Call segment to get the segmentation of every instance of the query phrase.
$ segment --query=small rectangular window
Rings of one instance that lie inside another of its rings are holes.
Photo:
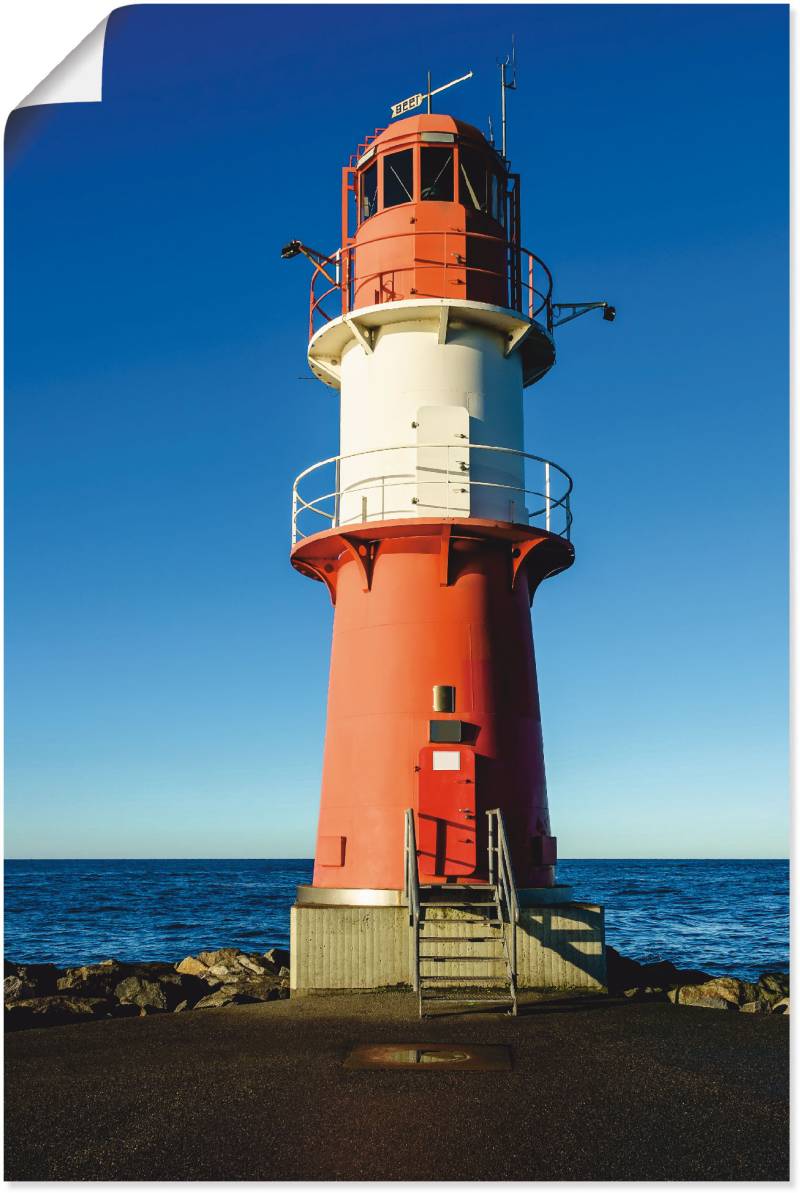
[[[383,158],[383,209],[413,201],[413,151],[409,149],[388,155]]]
[[[454,194],[453,161],[453,151],[449,148],[422,146],[421,151],[421,200],[452,202]]]
[[[377,164],[375,161],[360,177],[360,195],[359,212],[360,222],[365,220],[374,214],[377,209]]]

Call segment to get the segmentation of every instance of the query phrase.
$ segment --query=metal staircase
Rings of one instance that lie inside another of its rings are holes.
[[[488,812],[489,882],[478,884],[419,885],[413,811],[406,810],[405,841],[405,889],[409,913],[413,986],[418,995],[420,1018],[424,1017],[437,1005],[495,1005],[513,1015],[517,1013],[516,960],[516,926],[520,914],[502,816],[497,808]]]

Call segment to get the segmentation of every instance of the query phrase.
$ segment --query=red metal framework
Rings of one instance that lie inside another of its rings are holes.
[[[372,134],[368,134],[363,141],[358,146],[356,152],[350,155],[349,163],[350,169],[355,169],[357,163],[363,155],[380,135],[386,131],[386,126],[382,127],[377,127]]]
[[[547,265],[536,255],[511,240],[485,233],[462,231],[427,231],[413,230],[393,233],[363,242],[346,244],[330,256],[316,263],[310,285],[309,338],[326,323],[359,307],[411,297],[436,298],[449,293],[451,279],[482,279],[495,283],[505,301],[500,304],[533,320],[544,312],[547,329],[552,330],[552,300],[553,278]],[[415,256],[411,263],[361,274],[357,272],[357,256],[373,250],[378,245],[410,237],[427,239],[430,249],[424,256]],[[504,262],[499,269],[469,263],[469,248],[479,244],[496,251]],[[412,274],[421,274],[428,284],[423,290],[410,285]],[[333,314],[323,306],[326,300],[332,300],[338,309]],[[467,298],[465,283],[462,296]],[[366,296],[370,286],[373,294]]]

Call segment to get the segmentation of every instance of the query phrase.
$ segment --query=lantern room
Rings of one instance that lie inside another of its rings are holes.
[[[347,265],[352,269],[353,308],[412,298],[455,298],[484,302],[503,307],[518,307],[520,277],[519,244],[519,180],[508,172],[500,156],[475,127],[442,114],[424,114],[405,119],[380,132],[361,156],[343,173],[343,243],[354,246]]]

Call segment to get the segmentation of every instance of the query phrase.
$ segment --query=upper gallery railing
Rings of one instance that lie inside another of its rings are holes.
[[[378,301],[391,301],[397,297],[406,297],[409,287],[403,275],[422,270],[430,287],[439,293],[419,293],[419,297],[437,297],[447,293],[448,283],[455,274],[493,293],[492,300],[533,320],[543,315],[549,332],[553,324],[552,292],[553,278],[547,265],[532,252],[500,237],[477,232],[432,230],[428,231],[411,230],[362,241],[342,249],[316,262],[310,286],[309,339],[324,324],[360,306],[373,305],[374,299],[365,298],[364,291],[371,286],[381,296]],[[414,236],[416,243],[423,240],[424,256],[413,255],[409,261],[372,271],[361,272],[359,258],[372,254],[377,246],[392,247],[392,243]],[[475,258],[482,258],[481,264],[475,263]]]

